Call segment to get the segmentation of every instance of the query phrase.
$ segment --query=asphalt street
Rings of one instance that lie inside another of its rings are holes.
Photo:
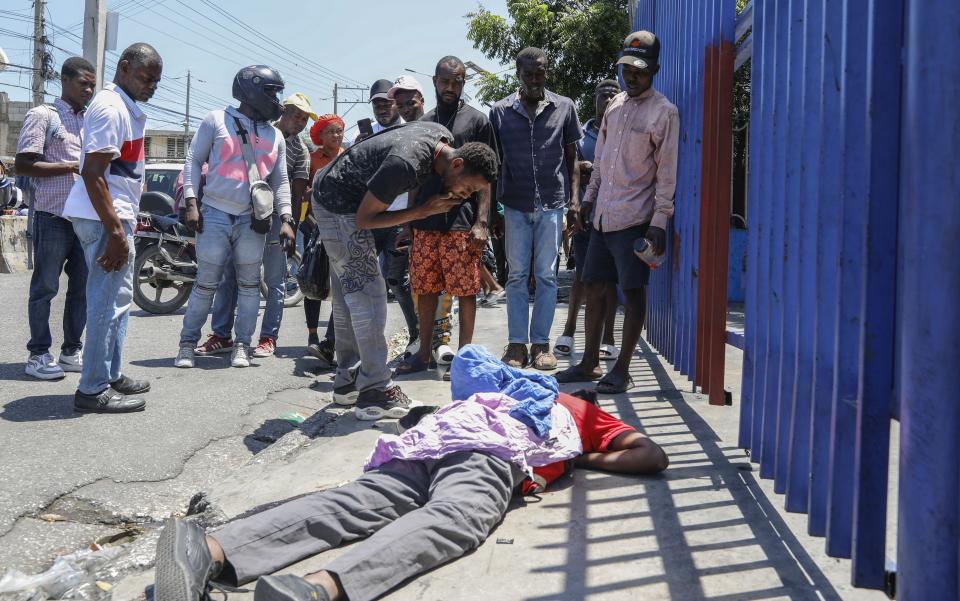
[[[120,524],[149,522],[183,509],[183,503],[205,483],[220,479],[264,448],[284,428],[279,416],[292,411],[308,417],[322,405],[319,394],[331,386],[328,377],[315,378],[316,360],[302,357],[306,336],[302,306],[286,309],[276,357],[258,360],[249,369],[230,368],[228,355],[198,359],[195,370],[173,368],[183,311],[165,316],[147,314],[133,306],[124,352],[124,373],[152,381],[145,412],[123,415],[97,415],[73,413],[71,400],[80,374],[68,374],[64,381],[37,382],[23,373],[29,330],[27,320],[29,274],[0,274],[0,306],[5,307],[0,349],[0,480],[0,575],[10,566],[29,571],[47,564],[55,552],[66,552],[97,534],[112,534]],[[56,355],[61,341],[62,297],[55,300],[51,321]],[[397,304],[390,304],[387,332],[395,333],[404,326]],[[325,302],[321,316],[321,332],[330,308]]]

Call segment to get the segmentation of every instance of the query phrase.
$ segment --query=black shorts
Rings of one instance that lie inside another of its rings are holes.
[[[571,244],[571,249],[575,264],[576,274],[582,277],[583,269],[586,259],[588,246],[592,229],[584,231],[579,231],[572,237]]]
[[[631,290],[643,288],[649,283],[650,268],[634,254],[633,247],[635,240],[644,236],[650,224],[643,224],[623,230],[612,232],[604,232],[596,229],[591,233],[581,278],[585,282],[597,281],[618,282],[622,290]]]

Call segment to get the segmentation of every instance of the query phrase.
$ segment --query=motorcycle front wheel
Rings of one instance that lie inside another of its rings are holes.
[[[153,244],[144,249],[142,253],[138,251],[135,261],[134,270],[135,277],[134,286],[134,302],[143,310],[153,314],[168,314],[176,311],[186,303],[192,289],[192,283],[169,280],[163,274],[172,268],[164,259],[157,244]]]
[[[295,306],[301,302],[304,296],[298,285],[297,276],[300,267],[301,257],[299,253],[296,253],[292,256],[286,258],[286,270],[284,278],[284,307],[286,308]],[[262,266],[261,269],[261,283],[260,287],[261,297],[264,301],[267,300],[269,291],[266,284]]]

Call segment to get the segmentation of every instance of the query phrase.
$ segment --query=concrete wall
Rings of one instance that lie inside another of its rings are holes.
[[[27,271],[29,268],[27,251],[29,242],[26,236],[27,228],[27,216],[1,216],[0,221],[0,273],[19,273]]]

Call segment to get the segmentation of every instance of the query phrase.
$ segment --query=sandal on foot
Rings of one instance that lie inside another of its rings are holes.
[[[574,339],[570,336],[561,336],[558,337],[554,346],[554,354],[562,356],[569,356],[572,352],[574,345]]]
[[[406,358],[398,364],[394,371],[394,377],[416,373],[428,370],[430,367],[430,362],[425,362],[420,359],[418,355],[413,355],[407,358]]]
[[[600,346],[599,353],[599,358],[606,361],[615,360],[619,357],[619,351],[617,347],[613,345],[609,344],[605,344]]]
[[[591,374],[581,369],[579,365],[573,365],[553,375],[559,383],[586,382],[600,380],[602,375],[598,374]]]
[[[632,377],[628,375],[624,377],[614,373],[608,373],[596,384],[596,391],[601,394],[621,394],[635,387]]]

